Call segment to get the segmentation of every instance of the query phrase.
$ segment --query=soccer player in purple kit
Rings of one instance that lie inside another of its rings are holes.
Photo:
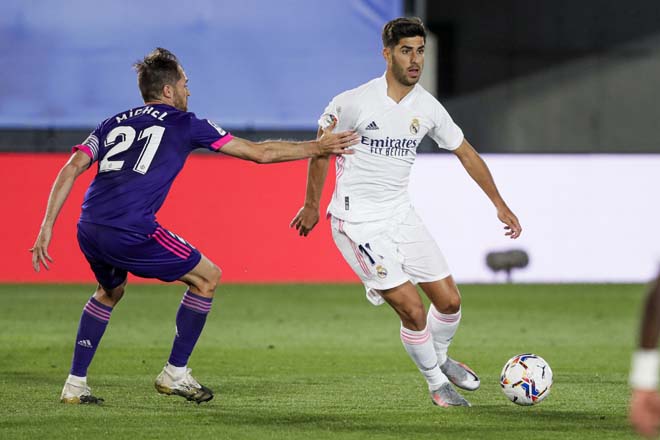
[[[325,155],[351,153],[345,149],[358,139],[351,131],[334,134],[328,131],[317,141],[302,142],[268,141],[256,143],[234,137],[212,121],[198,118],[187,110],[188,88],[186,75],[175,55],[165,49],[157,48],[134,66],[145,105],[125,111],[103,121],[82,144],[73,147],[73,154],[61,170],[52,187],[42,225],[32,250],[32,263],[35,271],[53,261],[48,252],[54,223],[77,177],[94,163],[98,162],[98,172],[86,193],[78,226],[78,242],[98,282],[95,293],[84,306],[78,329],[71,369],[61,395],[62,403],[101,403],[103,399],[93,396],[87,382],[87,371],[106,328],[113,309],[124,294],[128,272],[144,278],[155,278],[168,282],[179,280],[188,285],[176,316],[176,332],[169,360],[154,382],[160,394],[177,395],[198,403],[213,399],[213,392],[196,381],[186,364],[204,326],[221,273],[220,269],[188,242],[159,224],[155,216],[165,199],[174,180],[191,152],[197,148],[205,148],[259,163],[272,163]]]

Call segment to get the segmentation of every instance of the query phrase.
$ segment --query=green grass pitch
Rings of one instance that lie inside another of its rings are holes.
[[[159,439],[187,438],[204,439],[616,439],[636,438],[627,424],[628,387],[626,383],[631,352],[634,346],[644,285],[462,285],[463,319],[449,354],[469,364],[481,375],[482,387],[474,393],[463,392],[474,407],[441,409],[432,405],[423,380],[401,346],[398,321],[388,306],[374,307],[367,302],[359,285],[222,285],[190,363],[196,378],[217,392],[214,401],[200,405],[157,394],[152,385],[168,356],[174,331],[174,317],[184,289],[182,285],[130,285],[124,298],[115,311],[88,375],[95,394],[106,399],[104,406],[67,406],[57,401],[68,370],[80,312],[93,287],[89,285],[0,285],[0,439],[39,439]],[[511,355],[531,351],[543,356],[554,370],[555,383],[549,398],[537,407],[519,407],[506,400],[498,385],[500,369]]]

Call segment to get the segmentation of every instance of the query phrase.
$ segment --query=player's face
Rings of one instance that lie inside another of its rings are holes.
[[[187,83],[189,82],[184,70],[180,69],[181,77],[174,87],[173,95],[174,107],[182,111],[187,111],[187,100],[190,95]]]
[[[385,50],[388,61],[388,67],[396,80],[405,86],[413,86],[419,81],[423,69],[424,61],[424,38],[420,36],[412,37],[402,38],[394,48],[386,48]]]

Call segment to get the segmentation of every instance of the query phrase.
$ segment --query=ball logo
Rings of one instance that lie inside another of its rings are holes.
[[[418,119],[417,118],[413,118],[413,119],[410,126],[410,132],[415,135],[416,134],[420,131],[419,130],[420,124]]]
[[[377,265],[376,268],[376,272],[378,277],[380,278],[384,278],[386,277],[388,273],[386,268],[381,265]]]

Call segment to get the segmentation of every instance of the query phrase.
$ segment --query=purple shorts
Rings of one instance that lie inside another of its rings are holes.
[[[175,234],[160,226],[151,234],[145,234],[118,229],[86,222],[79,222],[77,236],[79,245],[98,281],[101,286],[107,289],[115,288],[125,281],[128,272],[143,278],[154,278],[169,282],[179,279],[193,269],[201,259],[201,253],[191,245]]]

